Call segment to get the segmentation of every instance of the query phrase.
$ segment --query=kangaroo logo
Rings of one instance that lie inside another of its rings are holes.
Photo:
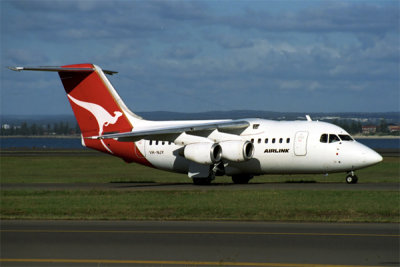
[[[99,129],[99,136],[103,135],[103,130],[104,126],[107,126],[111,124],[115,124],[118,120],[123,114],[119,111],[115,111],[113,116],[101,106],[96,104],[82,101],[75,98],[68,94],[68,98],[76,104],[90,112],[96,119]],[[107,151],[108,150],[110,153],[114,154],[113,153],[104,143],[102,139],[100,141]]]

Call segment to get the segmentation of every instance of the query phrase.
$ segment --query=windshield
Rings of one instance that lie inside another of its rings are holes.
[[[328,134],[322,134],[320,138],[320,142],[323,143],[327,143],[328,139]]]
[[[333,134],[322,134],[320,138],[320,142],[323,143],[331,143],[343,141],[354,141],[354,139],[349,135],[344,135],[344,134],[337,136],[339,135]]]
[[[343,141],[354,141],[354,139],[349,135],[339,135],[340,139]]]
[[[337,142],[341,141],[340,140],[338,136],[334,134],[330,134],[329,137],[329,143]]]

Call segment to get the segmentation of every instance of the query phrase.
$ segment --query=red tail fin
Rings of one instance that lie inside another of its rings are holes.
[[[114,132],[126,132],[132,130],[132,125],[117,102],[118,96],[101,69],[94,65],[90,64],[79,64],[77,65],[70,65],[61,67],[66,70],[59,71],[59,75],[63,84],[72,108],[84,138],[91,136],[99,136],[105,133]],[[84,139],[85,146],[98,150],[114,154],[112,147],[113,140],[107,141],[107,145],[103,140],[96,140]],[[82,69],[82,71],[78,71],[75,69]],[[70,72],[68,69],[74,69]]]
[[[82,133],[85,137],[103,134],[106,129],[106,132],[119,131],[130,131],[132,127],[124,112],[117,102],[115,98],[119,98],[114,89],[109,87],[107,83],[109,83],[103,73],[99,73],[101,70],[90,64],[82,64],[78,65],[62,66],[67,70],[58,72],[60,77],[79,125],[81,128]],[[69,72],[68,68],[80,68],[92,68],[92,71],[77,71]]]
[[[141,118],[130,112],[121,99],[107,78],[104,73],[111,74],[116,73],[111,71],[104,71],[96,65],[90,64],[78,64],[59,67],[10,67],[10,69],[17,71],[27,70],[36,71],[49,71],[58,72],[66,92],[72,108],[82,133],[84,146],[120,157],[129,162],[135,161],[147,165],[151,165],[142,155],[133,142],[120,142],[113,139],[102,139],[84,138],[87,137],[100,136],[107,133],[129,132],[133,129],[132,122],[140,122]]]
[[[104,140],[100,139],[85,139],[85,137],[98,136],[108,133],[128,132],[132,130],[133,126],[127,116],[128,110],[102,70],[98,66],[90,64],[79,64],[75,65],[62,66],[66,70],[59,71],[59,75],[82,133],[84,143],[87,147],[118,156],[129,162],[136,161],[146,165],[150,165],[144,158],[136,148],[134,143],[127,143],[121,142],[111,139]],[[75,69],[71,72],[67,69]],[[76,69],[82,69],[82,71],[76,71]]]

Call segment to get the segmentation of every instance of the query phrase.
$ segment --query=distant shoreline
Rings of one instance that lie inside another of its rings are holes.
[[[387,135],[381,136],[366,136],[360,135],[357,135],[353,136],[353,138],[358,139],[400,139],[400,136]]]
[[[62,139],[79,139],[82,137],[79,135],[40,135],[30,136],[16,135],[14,136],[0,136],[0,139],[15,138],[38,138],[36,139],[45,138]]]

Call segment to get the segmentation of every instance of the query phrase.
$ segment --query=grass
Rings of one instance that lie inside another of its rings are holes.
[[[109,156],[102,156],[91,155],[87,156],[43,156],[37,157],[33,156],[23,157],[13,157],[5,156],[1,157],[0,170],[1,183],[89,183],[130,182],[190,182],[186,175],[182,175],[162,171],[150,168],[137,164],[127,164],[120,159]]]
[[[251,220],[274,221],[307,221],[330,222],[399,222],[399,196],[397,192],[340,191],[257,191],[252,190],[236,191],[159,191],[155,192],[143,191],[128,192],[104,191],[19,191],[1,191],[1,200],[0,213],[1,219],[75,219],[112,220]]]
[[[137,164],[127,164],[120,159],[109,156],[98,156],[94,155],[76,156],[56,156],[30,156],[24,157],[4,156],[0,157],[0,179],[1,183],[99,183],[122,182],[159,182],[182,183],[191,183],[191,180],[184,174],[179,174],[162,171],[150,168]],[[368,182],[400,182],[400,157],[385,157],[383,161],[379,164],[356,172],[359,178],[359,183]],[[291,182],[304,181],[308,182],[312,181],[319,182],[344,182],[345,173],[321,175],[265,175],[256,177],[250,182]],[[230,183],[230,177],[217,177],[215,182]]]
[[[44,191],[40,190],[2,190],[0,201],[0,219],[54,219],[121,220],[251,220],[274,221],[355,222],[400,222],[399,200],[399,191],[345,191],[287,190],[220,190],[206,190],[199,186],[197,190],[183,191],[157,191],[77,190]],[[192,183],[187,175],[165,172],[135,164],[126,164],[122,160],[108,156],[87,155],[83,156],[65,156],[56,154],[51,156],[0,156],[0,173],[1,183],[95,183],[132,182]],[[400,178],[400,157],[385,157],[381,164],[356,172],[361,183],[366,182],[370,183],[387,182],[398,183]],[[344,183],[345,173],[326,176],[320,175],[266,175],[254,178],[251,182],[337,182]],[[230,177],[217,177],[216,182],[231,183]]]

